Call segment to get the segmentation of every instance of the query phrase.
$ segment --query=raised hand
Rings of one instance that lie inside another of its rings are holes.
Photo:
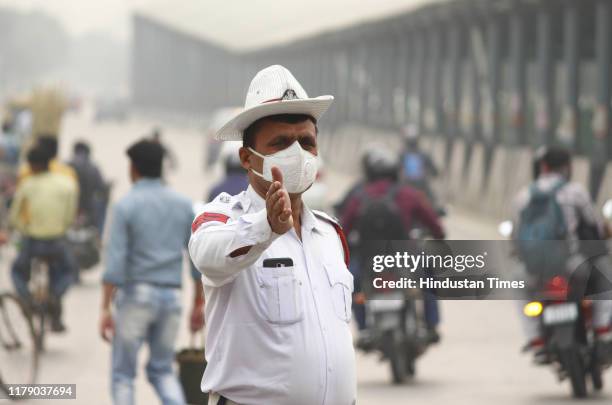
[[[290,230],[293,226],[293,222],[290,198],[288,192],[284,187],[282,173],[279,168],[274,166],[271,170],[273,180],[266,194],[266,206],[268,221],[273,232],[277,234],[283,234]]]

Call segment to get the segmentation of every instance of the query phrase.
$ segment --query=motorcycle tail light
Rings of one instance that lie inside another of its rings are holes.
[[[524,306],[523,311],[526,316],[531,317],[537,317],[541,314],[543,310],[543,306],[542,303],[535,301],[531,302],[530,302]]]
[[[569,286],[566,278],[560,276],[556,276],[547,282],[544,288],[544,294],[546,298],[550,300],[561,301],[565,301],[567,298]]]

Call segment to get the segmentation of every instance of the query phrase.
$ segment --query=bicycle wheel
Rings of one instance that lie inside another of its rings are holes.
[[[18,299],[12,293],[0,293],[0,390],[6,390],[5,384],[32,384],[36,382],[39,360],[39,349],[37,343],[37,339],[30,314],[23,307]]]
[[[29,288],[32,295],[33,309],[31,316],[33,326],[39,351],[45,351],[45,346],[44,342],[46,330],[48,322],[49,300],[49,275],[48,264],[45,259],[37,258],[33,258],[31,266],[31,272]]]

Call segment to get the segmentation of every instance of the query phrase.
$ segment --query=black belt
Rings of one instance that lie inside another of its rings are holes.
[[[217,404],[218,405],[226,405],[227,399],[225,397],[221,396],[220,396],[218,401]]]

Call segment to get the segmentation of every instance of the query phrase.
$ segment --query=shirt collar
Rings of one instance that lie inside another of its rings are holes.
[[[148,178],[144,177],[139,179],[134,183],[134,187],[149,187],[162,185],[162,181],[161,178]]]
[[[258,211],[265,208],[265,200],[255,191],[251,185],[249,185],[246,191],[240,194],[232,206],[233,208],[240,204],[245,213],[249,211]],[[306,205],[303,201],[302,222],[302,227],[311,231],[324,232],[325,227],[322,227],[320,221]]]
[[[551,185],[556,184],[559,182],[564,181],[564,179],[563,175],[553,172],[549,172],[551,173],[542,174],[538,179],[536,183],[540,185]]]
[[[554,172],[551,172],[543,174],[540,177],[543,179],[560,179],[563,177],[562,174]]]
[[[303,202],[302,225],[306,229],[307,229],[321,233],[325,233],[325,228],[321,224],[321,220],[316,217],[310,208],[308,208]]]

